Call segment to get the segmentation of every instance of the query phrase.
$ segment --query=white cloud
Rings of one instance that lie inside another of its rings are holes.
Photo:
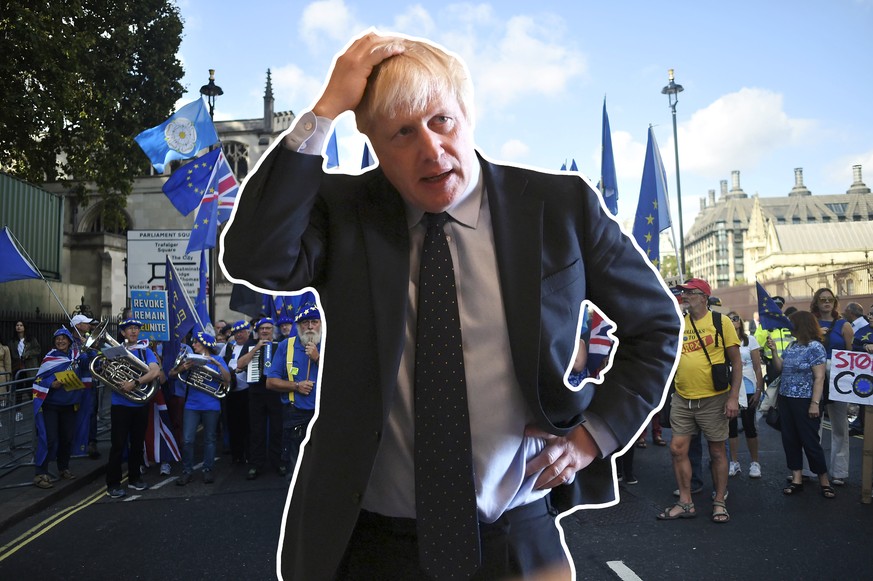
[[[480,54],[474,56],[473,61],[468,63],[474,76],[480,102],[486,107],[496,106],[502,107],[524,96],[533,94],[554,95],[564,92],[570,79],[584,73],[587,69],[586,57],[579,51],[575,50],[564,36],[564,26],[555,16],[536,19],[526,16],[516,16],[507,21],[502,37],[495,43],[483,46]]]
[[[363,29],[364,25],[358,22],[343,0],[319,0],[308,5],[304,8],[299,27],[300,35],[307,44],[310,51],[316,53],[326,46],[343,46]]]
[[[704,109],[696,111],[688,122],[681,124],[678,129],[678,137],[682,169],[710,177],[721,177],[732,169],[740,168],[751,169],[756,167],[772,153],[782,148],[799,144],[813,126],[813,122],[809,120],[790,118],[783,108],[783,95],[764,89],[744,88],[736,92],[723,96]],[[673,148],[672,138],[667,145],[668,150]]]
[[[825,171],[827,179],[832,183],[842,185],[846,191],[854,180],[852,166],[857,165],[862,165],[862,181],[873,190],[873,150],[870,151],[844,156],[837,159],[827,165]]]
[[[289,64],[272,70],[272,77],[273,91],[276,98],[276,111],[291,109],[295,110],[311,106],[323,87],[323,79],[306,75],[300,67],[294,64]]]
[[[428,37],[433,34],[435,28],[435,23],[429,12],[419,4],[417,4],[407,8],[405,12],[395,17],[392,30],[406,34],[422,37]]]
[[[512,162],[523,158],[529,154],[530,150],[529,146],[520,140],[516,139],[512,139],[503,144],[500,149],[500,159]]]

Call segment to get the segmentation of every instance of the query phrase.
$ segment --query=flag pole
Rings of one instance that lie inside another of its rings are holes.
[[[40,277],[47,286],[48,288],[72,326],[72,318],[59,298],[47,280],[42,273],[40,269],[35,266],[35,263],[19,240],[15,236],[11,229],[7,225],[7,230],[9,234],[18,248],[40,276]]]

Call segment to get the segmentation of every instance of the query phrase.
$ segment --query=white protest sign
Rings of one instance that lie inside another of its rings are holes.
[[[833,350],[830,372],[829,387],[829,400],[866,405],[873,405],[873,355],[863,352]]]

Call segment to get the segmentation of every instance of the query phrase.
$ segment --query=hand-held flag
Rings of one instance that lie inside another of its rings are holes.
[[[147,129],[136,136],[135,140],[149,158],[157,172],[163,173],[166,165],[172,160],[192,158],[201,150],[220,141],[213,123],[201,97],[182,107],[164,122],[157,126]]]
[[[648,141],[640,193],[633,229],[633,236],[655,267],[659,267],[659,233],[671,225],[667,195],[666,175],[652,127],[648,131]]]
[[[19,250],[12,238],[11,232],[8,227],[3,227],[0,231],[0,283],[18,280],[31,279],[41,279],[42,275]]]
[[[618,194],[616,174],[609,121],[606,106],[606,101],[604,97],[602,120],[602,146],[601,169],[601,190],[608,210],[615,216],[618,212],[617,204]]]

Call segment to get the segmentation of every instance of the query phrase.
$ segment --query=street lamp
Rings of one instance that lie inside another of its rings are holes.
[[[662,94],[668,95],[668,102],[672,111],[672,115],[674,142],[674,150],[676,174],[677,192],[677,199],[679,219],[679,238],[680,250],[679,273],[680,277],[684,279],[685,275],[685,261],[684,238],[682,215],[681,186],[680,182],[679,161],[677,132],[676,113],[676,106],[678,102],[678,94],[684,90],[683,86],[674,82],[674,70],[669,68],[668,75],[668,84],[661,90]]]
[[[215,97],[223,94],[223,89],[215,84],[215,69],[209,69],[209,79],[208,84],[204,85],[200,88],[200,94],[206,96],[208,101],[210,117],[214,119],[214,113]]]
[[[214,114],[215,98],[223,94],[223,89],[215,84],[215,69],[209,69],[209,79],[208,83],[200,87],[200,94],[207,97],[210,117],[214,122]],[[210,253],[210,257],[208,287],[208,294],[209,298],[208,305],[208,310],[210,317],[215,318],[215,275],[217,266],[216,261],[216,254],[213,249]],[[210,152],[215,147],[210,146]]]

